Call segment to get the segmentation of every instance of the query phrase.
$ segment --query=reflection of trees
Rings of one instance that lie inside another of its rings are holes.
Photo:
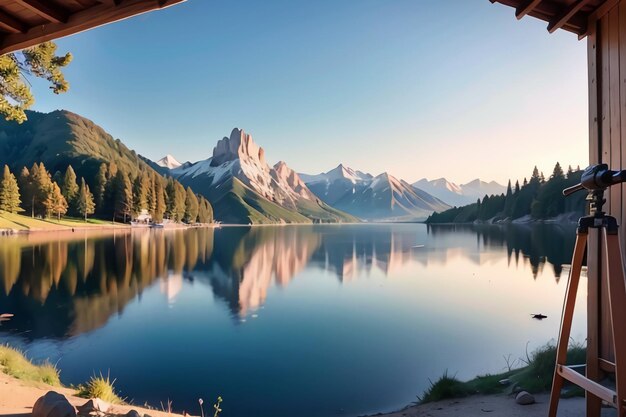
[[[10,325],[21,330],[28,330],[31,337],[61,336],[78,334],[102,326],[111,315],[122,312],[126,305],[157,279],[167,276],[169,269],[193,268],[197,260],[189,256],[189,249],[185,250],[187,244],[197,256],[206,259],[211,256],[213,244],[213,229],[191,229],[186,234],[181,231],[162,231],[116,232],[114,236],[31,243],[24,239],[0,239],[0,304],[5,310],[16,314]]]
[[[539,274],[547,261],[552,266],[556,280],[560,278],[564,264],[569,264],[575,241],[575,227],[566,225],[521,225],[428,225],[428,232],[434,236],[445,237],[446,235],[457,236],[462,233],[475,234],[478,243],[484,248],[495,248],[506,247],[509,262],[519,263],[521,257],[529,262],[534,278]]]

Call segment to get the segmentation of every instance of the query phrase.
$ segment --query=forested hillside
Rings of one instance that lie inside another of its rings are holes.
[[[529,215],[532,219],[539,220],[552,218],[560,214],[572,212],[583,214],[585,209],[585,201],[586,193],[582,192],[566,197],[561,194],[563,189],[579,183],[583,171],[578,168],[575,170],[570,167],[565,174],[558,161],[548,181],[535,167],[529,181],[525,178],[521,186],[518,180],[512,188],[510,180],[505,194],[486,196],[472,204],[460,207],[456,207],[440,213],[434,213],[427,219],[426,223],[464,223],[478,221],[514,220]]]

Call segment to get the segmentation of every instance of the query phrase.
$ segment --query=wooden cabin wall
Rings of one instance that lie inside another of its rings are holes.
[[[611,169],[626,168],[626,0],[618,3],[596,21],[589,23],[591,29],[588,38],[589,121],[589,146],[590,164],[607,163]],[[608,305],[604,259],[598,240],[598,231],[590,230],[587,258],[588,268],[588,359],[587,373],[590,378],[596,379],[601,376],[600,366],[590,358],[597,356],[612,361],[614,357]],[[620,228],[620,239],[622,248],[626,250],[626,227],[623,223],[626,218],[626,186],[622,185],[609,188],[605,211],[617,218]]]

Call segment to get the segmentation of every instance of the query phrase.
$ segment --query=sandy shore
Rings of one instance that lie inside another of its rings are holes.
[[[475,396],[460,399],[448,400],[410,407],[393,413],[376,415],[380,417],[484,417],[492,416],[505,417],[547,417],[549,394],[535,395],[536,404],[524,406],[516,404],[513,398],[505,395]],[[25,417],[31,413],[32,407],[36,400],[50,390],[56,391],[66,396],[75,407],[83,404],[88,400],[74,396],[75,391],[67,388],[51,387],[44,384],[38,384],[21,381],[0,372],[0,417]],[[570,399],[562,399],[559,405],[558,417],[585,417],[585,400],[580,397]],[[153,417],[182,417],[182,415],[134,406],[122,405],[112,406],[111,414],[124,414],[133,408],[141,414],[147,414]],[[602,417],[616,416],[616,411],[611,408],[604,408],[602,412]]]
[[[75,391],[67,388],[57,387],[53,387],[43,384],[32,383],[19,380],[0,372],[0,416],[5,417],[25,417],[31,414],[32,408],[36,400],[47,392],[51,390],[58,392],[66,396],[70,402],[75,406],[84,405],[88,400],[74,396]],[[119,405],[113,405],[110,411],[111,414],[125,414],[132,409],[136,410],[141,414],[147,414],[153,417],[182,417],[182,415],[158,411],[135,406]]]
[[[393,413],[379,415],[381,417],[483,417],[493,416],[512,417],[548,417],[549,394],[535,395],[536,403],[524,406],[516,404],[514,398],[506,395],[474,396],[458,399],[448,400],[410,407]],[[560,399],[558,417],[585,417],[586,413],[584,398]],[[616,410],[609,408],[604,408],[601,417],[616,416]]]

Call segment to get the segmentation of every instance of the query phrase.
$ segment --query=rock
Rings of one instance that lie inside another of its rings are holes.
[[[32,412],[32,417],[77,417],[76,409],[69,402],[65,396],[53,391],[49,391],[35,402]]]
[[[133,409],[132,409],[124,416],[127,417],[141,417],[141,414],[135,410]]]
[[[516,403],[522,405],[529,405],[535,403],[535,399],[534,396],[526,391],[520,391],[522,392],[518,393],[515,399]]]
[[[110,404],[98,398],[90,399],[90,400],[78,408],[79,414],[82,415],[87,415],[91,413],[105,413],[110,409]]]

